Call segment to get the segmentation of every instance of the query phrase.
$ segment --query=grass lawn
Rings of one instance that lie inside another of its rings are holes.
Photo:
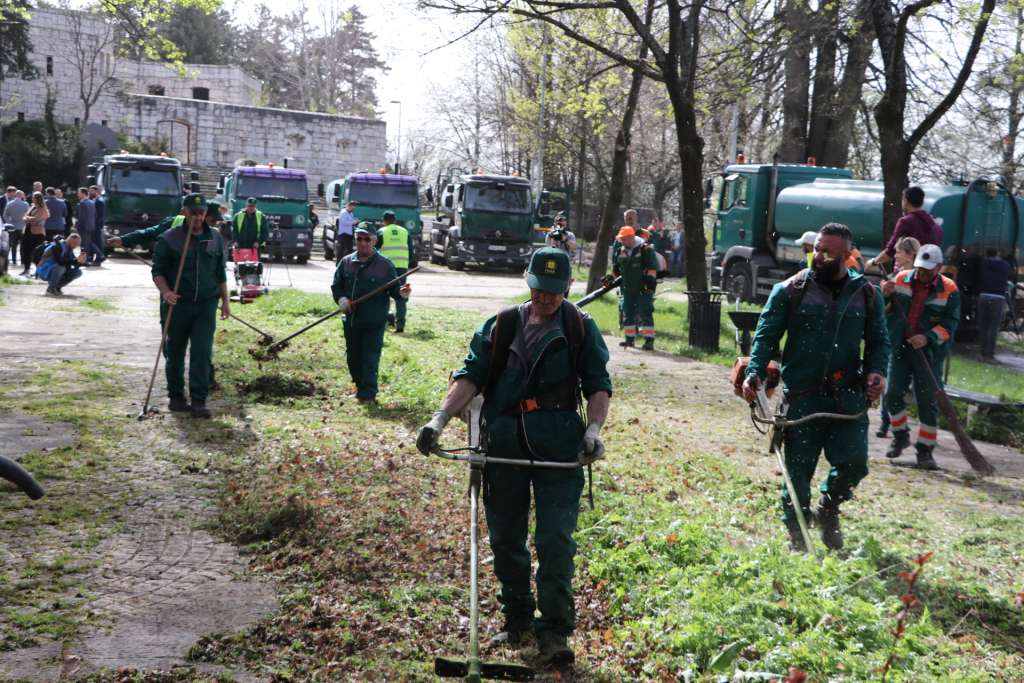
[[[760,442],[743,418],[746,409],[720,389],[699,384],[699,367],[671,379],[639,369],[619,378],[606,432],[610,458],[595,469],[597,509],[583,511],[579,526],[577,649],[582,681],[681,680],[685,670],[697,681],[714,681],[737,670],[784,672],[797,665],[815,680],[860,681],[877,678],[877,668],[894,653],[891,681],[984,681],[1024,677],[1024,628],[1013,602],[1019,586],[1021,516],[996,503],[990,490],[956,481],[929,480],[907,487],[905,471],[868,478],[861,502],[849,504],[848,550],[819,562],[787,552],[777,518],[777,479],[762,462]],[[413,434],[440,402],[450,370],[457,368],[478,318],[458,312],[414,308],[406,336],[388,335],[383,356],[379,407],[356,405],[345,369],[339,323],[326,323],[294,343],[277,361],[259,365],[246,354],[257,338],[238,324],[224,323],[218,333],[216,361],[225,390],[220,400],[243,407],[246,423],[259,432],[258,445],[243,451],[226,448],[219,466],[226,481],[218,530],[245,547],[280,587],[282,612],[242,634],[209,637],[192,649],[196,660],[238,662],[275,680],[432,680],[429,663],[435,655],[465,652],[467,591],[464,468],[415,453]],[[236,313],[279,336],[332,309],[329,298],[280,290]],[[905,638],[895,645],[891,633],[903,588],[897,572],[916,568],[911,560],[927,550],[937,551],[919,584],[923,608],[912,608]],[[485,565],[481,591],[485,634],[499,627],[493,576]],[[663,330],[681,329],[682,306],[668,304]],[[594,312],[605,328],[615,305],[604,302]],[[463,439],[461,426],[452,426],[443,440],[454,445]],[[279,386],[292,396],[268,395],[259,386]],[[488,656],[515,660],[519,654],[500,650]],[[665,343],[680,343],[684,335],[667,333]]]

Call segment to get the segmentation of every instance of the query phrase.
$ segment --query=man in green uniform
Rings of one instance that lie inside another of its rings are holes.
[[[625,348],[635,347],[634,340],[638,332],[644,339],[643,350],[654,350],[655,331],[653,314],[654,308],[654,294],[657,283],[658,262],[654,248],[636,236],[635,228],[624,226],[618,233],[617,239],[621,246],[613,260],[613,277],[623,276],[620,288],[620,300],[621,324],[625,338],[619,345]]]
[[[602,456],[604,449],[599,434],[607,415],[612,388],[607,370],[608,352],[595,321],[563,298],[572,283],[570,259],[563,250],[542,247],[534,253],[528,271],[530,302],[506,309],[485,322],[473,337],[463,369],[457,371],[441,408],[418,434],[417,449],[428,454],[452,416],[461,414],[475,394],[484,393],[482,441],[490,457],[590,463]],[[487,464],[484,473],[484,503],[505,620],[504,630],[495,641],[518,646],[531,629],[536,636],[541,659],[555,668],[571,666],[575,657],[567,642],[575,624],[572,582],[576,545],[573,539],[584,480],[582,470]],[[538,560],[536,602],[530,585],[531,557],[527,544],[532,488],[536,513],[535,541]],[[587,423],[578,413],[581,395],[587,399]]]
[[[401,276],[411,267],[415,267],[416,263],[413,239],[407,229],[396,223],[396,217],[393,211],[385,211],[382,218],[384,225],[377,233],[377,250],[395,265],[397,275]],[[395,319],[395,332],[400,333],[404,331],[407,311],[407,299],[397,295],[395,299],[396,312]]]
[[[338,262],[331,288],[333,298],[345,315],[343,325],[346,344],[346,356],[349,372],[357,388],[357,400],[365,405],[375,403],[378,390],[377,378],[390,297],[408,297],[410,287],[396,282],[391,288],[355,306],[351,303],[397,277],[394,265],[374,249],[375,237],[365,222],[355,229],[355,251]]]
[[[923,349],[924,356],[937,382],[941,383],[945,359],[960,319],[960,294],[954,280],[940,274],[939,269],[943,262],[942,251],[936,244],[924,244],[914,259],[914,269],[900,272],[895,279],[884,284],[883,290],[894,306],[887,316],[889,336],[895,346],[888,370],[889,385],[885,398],[885,405],[891,417],[893,440],[886,454],[890,458],[897,458],[910,443],[910,432],[905,397],[912,380],[918,410],[919,424],[915,448],[918,467],[929,470],[939,469],[932,454],[937,441],[938,414],[935,395],[930,391],[931,383],[926,376],[927,370],[917,364],[915,349]]]
[[[232,223],[232,237],[236,246],[240,248],[257,248],[261,251],[265,250],[266,242],[269,236],[269,228],[263,213],[257,209],[257,200],[252,197],[247,199],[244,211],[235,214]]]
[[[819,412],[855,414],[865,410],[868,402],[878,400],[885,388],[884,374],[890,349],[880,293],[861,274],[848,271],[845,265],[851,250],[851,233],[845,225],[831,223],[822,227],[816,239],[813,266],[774,286],[754,335],[751,359],[743,389],[745,398],[752,402],[767,373],[769,363],[776,355],[781,338],[786,335],[787,341],[782,356],[782,373],[788,405],[788,420]],[[855,420],[816,420],[785,430],[784,459],[806,519],[809,515],[811,481],[822,449],[831,468],[820,488],[822,497],[816,513],[824,544],[833,550],[843,547],[838,514],[840,503],[850,499],[854,488],[868,473],[867,429],[868,421],[866,414]],[[783,518],[794,550],[806,550],[789,493],[782,487]]]
[[[216,230],[212,230],[205,220],[207,204],[202,194],[189,194],[183,201],[184,216],[180,224],[161,234],[155,246],[152,269],[153,280],[161,295],[161,323],[173,308],[165,346],[165,368],[170,411],[190,411],[194,417],[209,418],[210,413],[206,406],[209,384],[218,299],[221,303],[221,319],[226,319],[230,313],[222,238]],[[184,360],[187,347],[189,351],[189,393],[191,404],[186,401],[184,393]],[[175,294],[174,286],[183,252],[184,262],[180,284]],[[191,233],[187,251],[184,249],[187,233]]]

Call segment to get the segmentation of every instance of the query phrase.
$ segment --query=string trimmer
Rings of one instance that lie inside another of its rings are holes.
[[[479,644],[479,598],[478,591],[479,537],[478,529],[479,501],[484,468],[487,463],[550,468],[573,469],[581,466],[580,462],[559,462],[498,458],[491,458],[479,447],[480,435],[480,415],[483,399],[477,395],[469,405],[469,447],[447,450],[437,447],[431,452],[438,457],[469,463],[470,473],[469,495],[470,499],[470,637],[468,658],[437,657],[434,661],[434,671],[436,675],[448,678],[460,678],[469,683],[478,683],[485,679],[513,681],[532,681],[535,675],[532,668],[524,665],[501,662],[485,662],[480,659]]]
[[[339,308],[280,340],[269,344],[265,349],[250,349],[249,354],[260,362],[277,359],[279,353],[286,348],[291,340],[318,325],[341,314],[341,309]],[[350,311],[354,311],[358,305],[388,289],[397,283],[402,281],[409,275],[419,270],[419,266],[408,270],[400,276],[384,284],[370,292],[350,302]]]

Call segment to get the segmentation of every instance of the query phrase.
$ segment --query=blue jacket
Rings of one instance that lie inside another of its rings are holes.
[[[80,201],[77,208],[77,230],[81,233],[90,233],[96,229],[96,210],[94,202],[88,199]]]

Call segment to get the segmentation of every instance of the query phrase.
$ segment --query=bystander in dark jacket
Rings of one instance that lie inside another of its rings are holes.
[[[1008,282],[1012,273],[1012,266],[1010,262],[1000,257],[996,249],[990,247],[982,260],[978,280],[978,320],[980,351],[982,358],[988,360],[994,359],[998,335],[1008,308],[1007,295]]]
[[[47,187],[45,191],[45,196],[44,201],[46,205],[49,215],[45,223],[45,229],[46,239],[50,241],[65,233],[66,225],[67,206],[64,201],[56,196],[56,190],[52,187]]]

